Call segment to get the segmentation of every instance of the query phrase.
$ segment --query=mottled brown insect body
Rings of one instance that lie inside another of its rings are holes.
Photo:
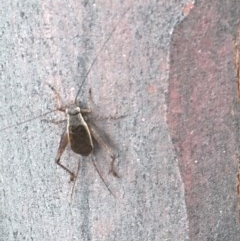
[[[83,156],[87,156],[91,154],[93,150],[93,145],[92,136],[88,125],[85,121],[83,117],[83,114],[87,114],[91,112],[91,108],[85,109],[81,109],[77,104],[73,104],[67,107],[59,107],[58,109],[61,111],[66,113],[67,121],[66,129],[62,135],[59,146],[55,162],[65,170],[71,175],[71,180],[74,180],[75,175],[66,167],[60,163],[60,160],[63,153],[67,145],[70,144],[71,148],[74,152]],[[51,87],[54,92],[56,93],[55,88]]]
[[[92,152],[93,148],[93,144],[91,134],[90,132],[87,124],[82,116],[80,107],[74,105],[67,109],[66,108],[67,120],[67,133],[71,148],[74,152],[83,156],[87,156]]]
[[[114,168],[115,154],[111,148],[108,145],[101,137],[93,127],[93,126],[86,122],[84,118],[91,113],[91,109],[89,105],[91,93],[91,90],[89,90],[89,94],[88,107],[86,108],[82,108],[75,103],[70,105],[66,107],[60,105],[58,108],[59,111],[65,112],[67,119],[67,124],[65,130],[62,135],[57,153],[55,160],[58,165],[70,174],[70,180],[72,181],[76,178],[75,174],[60,162],[61,157],[67,146],[69,144],[71,148],[74,152],[83,156],[89,156],[93,151],[93,137],[96,142],[100,144],[108,153],[111,157],[112,161],[111,167],[111,171],[114,176],[118,176]],[[56,97],[60,97],[54,88],[50,86],[56,95]],[[104,181],[100,174],[99,172],[100,177]]]

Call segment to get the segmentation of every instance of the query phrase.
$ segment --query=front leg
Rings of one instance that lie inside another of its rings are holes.
[[[72,172],[66,167],[64,165],[60,163],[60,159],[66,147],[69,142],[67,131],[66,131],[62,134],[61,138],[57,154],[55,160],[56,164],[58,165],[70,174],[70,181],[73,181],[75,177],[74,173]]]
[[[91,89],[89,89],[89,94],[87,102],[87,108],[81,108],[81,113],[84,114],[88,114],[92,112],[92,109],[90,101],[91,103],[90,98],[91,100]]]
[[[61,124],[67,121],[66,119],[60,120],[54,120],[42,119],[41,121],[48,123],[54,124],[57,125]]]
[[[55,96],[54,97],[56,101],[57,105],[57,110],[62,111],[60,112],[65,112],[66,107],[63,105],[63,101],[60,95],[53,86],[48,83],[47,82],[48,87],[52,90]]]

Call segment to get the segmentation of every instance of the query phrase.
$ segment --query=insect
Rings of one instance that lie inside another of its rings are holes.
[[[70,174],[70,181],[76,180],[76,176],[71,170],[61,163],[61,157],[64,151],[68,144],[71,146],[72,151],[83,156],[87,156],[92,155],[93,149],[94,148],[93,139],[101,145],[108,153],[112,159],[111,164],[111,171],[113,175],[118,177],[118,175],[114,168],[114,164],[116,155],[108,145],[97,132],[91,124],[87,123],[86,119],[87,115],[91,113],[91,109],[89,105],[87,108],[82,108],[78,103],[78,97],[80,93],[81,89],[85,82],[90,72],[98,57],[105,47],[114,32],[121,21],[123,17],[129,10],[128,8],[122,15],[112,30],[108,37],[104,42],[101,48],[93,60],[80,86],[76,95],[74,103],[68,106],[58,106],[57,108],[39,116],[34,117],[18,123],[16,124],[20,125],[30,121],[47,115],[51,113],[56,111],[60,111],[65,113],[67,118],[67,124],[65,129],[61,137],[57,153],[55,160],[56,164]],[[108,189],[110,193],[112,193],[106,184],[102,176],[98,170],[95,162],[93,160],[93,163],[100,177]],[[11,125],[0,130],[5,130],[11,128],[16,125]],[[58,97],[57,91],[51,86],[50,87],[56,95]],[[89,100],[91,95],[91,90],[89,90]]]
[[[112,159],[111,167],[111,171],[113,175],[118,177],[117,173],[114,169],[115,154],[105,141],[101,137],[97,132],[92,125],[86,122],[84,117],[91,113],[90,100],[91,92],[91,88],[89,91],[88,108],[81,108],[76,102],[66,107],[64,106],[60,106],[56,109],[65,113],[67,118],[67,123],[66,128],[61,137],[55,161],[60,167],[70,174],[70,181],[74,181],[76,175],[60,162],[61,157],[64,151],[68,144],[71,146],[72,151],[83,156],[89,156],[93,151],[93,138],[106,150]],[[55,94],[58,99],[61,99],[57,92],[53,87],[49,85],[49,86]],[[99,172],[100,178],[105,182]]]

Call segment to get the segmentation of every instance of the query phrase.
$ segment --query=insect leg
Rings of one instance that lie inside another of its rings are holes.
[[[92,112],[91,104],[90,103],[91,93],[91,89],[89,89],[89,94],[87,102],[87,108],[81,108],[81,113],[84,114],[88,114]]]
[[[127,115],[120,115],[118,116],[98,116],[93,119],[97,121],[110,120],[116,120],[127,117]]]
[[[66,119],[60,120],[54,120],[42,119],[41,121],[53,124],[58,125],[62,123],[68,121]]]
[[[88,125],[89,129],[91,133],[94,138],[107,152],[110,156],[112,160],[111,164],[111,168],[110,171],[114,176],[119,177],[119,176],[116,171],[114,167],[114,163],[115,163],[116,156],[112,149],[101,137],[93,127],[89,124]]]
[[[71,201],[72,201],[74,189],[76,184],[77,178],[75,178],[72,188],[71,195]],[[78,160],[78,165],[76,175],[75,177],[78,177],[79,172],[80,168],[80,160]]]
[[[84,108],[82,108],[81,110],[81,114],[87,114],[91,113],[91,109],[86,108],[88,109]]]
[[[58,165],[66,171],[71,175],[70,180],[71,181],[73,181],[75,177],[74,173],[72,172],[66,167],[60,163],[60,159],[69,141],[68,136],[66,131],[62,134],[61,138],[57,154],[55,160],[56,164]]]
[[[54,93],[57,104],[57,109],[60,111],[64,112],[65,110],[64,106],[63,105],[63,101],[60,95],[53,86],[51,86],[48,82],[47,84],[49,87]]]
[[[91,154],[91,158],[94,166],[102,181],[104,183],[111,195],[113,195],[114,198],[117,198],[115,196],[110,189],[104,179],[97,167],[97,163],[96,165],[95,161],[93,157],[93,154]]]

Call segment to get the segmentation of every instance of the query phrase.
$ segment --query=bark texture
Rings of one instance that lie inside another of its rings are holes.
[[[0,93],[0,158],[0,240],[6,241],[21,240],[95,241],[178,240],[227,240],[238,240],[237,201],[235,186],[237,159],[234,159],[238,149],[238,130],[236,119],[238,115],[235,93],[235,79],[233,61],[233,44],[238,15],[236,2],[212,1],[216,3],[205,7],[206,0],[200,1],[196,4],[185,1],[76,1],[72,0],[44,1],[3,1],[0,7],[0,43],[1,49],[0,62],[1,70]],[[63,104],[72,103],[80,87],[78,99],[83,107],[87,104],[88,90],[92,89],[92,123],[118,154],[116,164],[120,179],[109,174],[111,158],[100,146],[95,146],[94,157],[98,167],[108,186],[115,196],[111,195],[99,176],[89,157],[82,157],[67,149],[62,156],[62,162],[75,172],[80,161],[80,171],[71,197],[73,183],[69,182],[69,175],[53,162],[65,124],[55,125],[44,120],[63,120],[65,116],[57,111],[47,115],[43,115],[56,107],[60,99],[49,89],[49,83],[61,95]],[[212,139],[205,135],[210,127]],[[235,119],[230,115],[234,107]],[[201,51],[201,56],[196,55]]]

